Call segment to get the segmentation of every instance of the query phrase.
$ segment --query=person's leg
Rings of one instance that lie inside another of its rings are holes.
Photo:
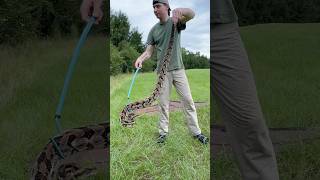
[[[257,95],[256,88],[253,76],[246,52],[239,33],[239,28],[237,23],[229,24],[211,24],[211,79],[213,83],[213,92],[217,98],[217,101],[221,111],[222,119],[226,126],[227,134],[240,169],[243,179],[248,180],[277,180],[279,179],[275,155],[272,143],[270,139],[268,130],[265,123]]]
[[[201,131],[198,124],[198,121],[196,109],[193,100],[189,86],[188,80],[186,76],[185,71],[184,69],[182,69],[178,70],[172,71],[173,81],[174,87],[175,85],[176,90],[180,97],[184,108],[183,109],[187,121],[187,125],[191,134],[194,136],[201,134]]]
[[[159,125],[159,134],[161,135],[165,135],[168,133],[169,123],[169,110],[170,94],[172,86],[172,76],[171,72],[168,72],[163,83],[163,88],[162,86],[161,91],[159,97],[159,108],[160,112]]]

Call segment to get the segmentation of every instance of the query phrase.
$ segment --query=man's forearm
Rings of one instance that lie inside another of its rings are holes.
[[[151,57],[151,55],[146,51],[142,53],[142,54],[137,58],[143,62]]]
[[[193,10],[189,8],[178,8],[181,12],[182,16],[180,20],[180,21],[184,23],[192,19],[193,17],[194,19],[195,14]]]
[[[147,46],[146,50],[140,55],[138,59],[140,59],[142,62],[148,59],[152,56],[153,52],[153,48],[155,47],[151,46]]]

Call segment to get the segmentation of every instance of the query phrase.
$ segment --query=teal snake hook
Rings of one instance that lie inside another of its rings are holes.
[[[137,75],[139,71],[139,70],[142,68],[138,67],[135,72],[131,82],[127,97],[128,101],[128,105],[129,104],[130,96],[132,89],[134,83]]]
[[[55,120],[56,128],[59,134],[62,131],[60,119],[61,119],[61,115],[65,99],[68,89],[73,72],[79,56],[81,47],[82,47],[87,37],[92,26],[96,20],[97,18],[92,16],[89,20],[81,35],[76,47],[73,53],[68,69],[65,79],[59,102],[55,115]]]

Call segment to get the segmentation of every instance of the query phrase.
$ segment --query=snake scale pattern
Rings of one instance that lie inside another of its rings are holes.
[[[66,158],[82,152],[94,150],[101,150],[107,154],[110,142],[109,141],[109,123],[103,123],[95,125],[71,129],[65,131],[60,135],[53,138],[56,143],[59,147],[61,151],[63,156]],[[40,152],[34,165],[31,172],[31,180],[45,180],[50,179],[54,180],[59,179],[77,179],[82,176],[90,174],[90,172],[95,169],[83,167],[75,162],[59,163],[64,159],[61,158],[54,145],[51,140],[45,147],[42,152]]]
[[[145,108],[152,105],[156,100],[159,97],[161,89],[167,73],[167,69],[169,65],[171,58],[172,51],[174,42],[174,38],[175,32],[178,26],[174,25],[173,24],[172,28],[168,46],[164,59],[162,63],[158,77],[157,83],[151,95],[143,100],[142,100],[127,104],[123,109],[120,114],[120,123],[125,127],[130,127],[135,123],[135,119],[136,115],[135,111],[139,109]]]

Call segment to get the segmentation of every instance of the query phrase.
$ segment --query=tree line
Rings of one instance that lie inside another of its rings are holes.
[[[42,39],[57,36],[66,36],[77,35],[81,32],[84,25],[80,17],[79,8],[80,8],[81,0],[0,0],[0,44],[18,44],[31,38],[37,38]],[[241,26],[262,23],[293,23],[320,22],[320,0],[233,0],[239,19],[239,23]],[[109,28],[107,25],[109,21],[107,20],[108,16],[104,16],[103,21],[93,29],[94,33],[101,33],[105,35],[109,32]],[[104,5],[103,10],[105,15],[109,14],[108,0],[104,0]],[[134,36],[139,34],[133,34],[131,38],[135,38]]]
[[[320,0],[233,0],[234,5],[238,15],[239,20],[239,24],[242,26],[254,24],[271,23],[309,23],[320,22]]]
[[[81,19],[80,14],[80,10],[81,0],[0,0],[0,44],[10,44],[15,45],[27,40],[35,38],[38,39],[44,39],[58,36],[65,37],[80,34],[85,24]],[[100,24],[93,28],[93,33],[107,34],[108,30],[106,25],[108,16],[105,16]],[[104,0],[104,4],[103,9],[105,14],[109,14],[109,9],[107,0]]]

